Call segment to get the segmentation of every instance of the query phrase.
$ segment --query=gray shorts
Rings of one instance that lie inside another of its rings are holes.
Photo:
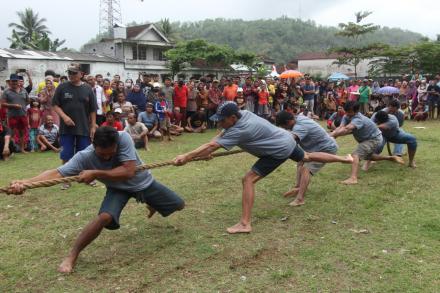
[[[358,157],[362,160],[370,160],[372,155],[374,154],[377,149],[381,146],[383,140],[382,135],[379,135],[378,137],[364,141],[358,144],[358,145],[355,150],[352,154],[355,155],[360,156]]]

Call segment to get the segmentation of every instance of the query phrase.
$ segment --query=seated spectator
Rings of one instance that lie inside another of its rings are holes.
[[[340,126],[342,119],[345,114],[344,108],[341,104],[340,106],[338,106],[337,112],[336,112],[331,115],[327,121],[327,128],[331,130],[334,130]]]
[[[123,126],[121,122],[116,120],[114,114],[116,113],[108,112],[106,114],[106,118],[105,122],[100,126],[109,126],[114,128],[118,131],[123,131]],[[121,109],[116,109],[119,110]]]
[[[185,128],[186,131],[192,133],[203,133],[206,129],[206,115],[205,110],[204,108],[200,108],[197,112],[187,119],[187,125]]]
[[[429,109],[428,108],[425,104],[424,102],[420,102],[414,110],[412,114],[412,119],[416,121],[425,121],[428,117],[428,113]]]
[[[171,125],[170,126],[169,108],[168,102],[166,101],[165,96],[163,92],[159,91],[158,94],[158,99],[155,103],[155,111],[158,117],[159,121],[159,129],[162,135],[162,139],[165,135],[167,136],[169,141],[171,141],[172,140],[171,135],[169,130]]]
[[[170,129],[170,134],[173,135],[180,135],[183,133],[184,129],[182,126],[183,113],[180,113],[180,108],[178,107],[174,107],[174,109],[173,113],[170,114],[170,120],[171,124]]]
[[[59,135],[59,128],[55,123],[54,125],[54,121],[53,116],[49,115],[45,117],[45,122],[38,128],[37,142],[39,146],[40,151],[45,151],[49,149],[60,153]]]
[[[0,122],[0,159],[5,160],[5,161],[9,159],[11,155],[15,150],[15,147],[11,138],[11,134],[10,129],[2,125],[1,120]]]
[[[143,123],[139,122],[137,122],[136,116],[133,112],[128,115],[127,121],[127,125],[124,130],[126,132],[131,136],[135,145],[135,148],[142,148],[142,147],[147,151],[149,151],[148,144],[148,132],[149,132],[147,128]]]
[[[131,102],[137,113],[139,113],[145,111],[146,105],[146,98],[143,92],[141,91],[140,84],[135,84],[132,91],[127,95],[127,101]]]
[[[138,116],[138,122],[140,122],[144,124],[148,129],[149,130],[148,134],[151,138],[151,136],[158,138],[161,138],[162,136],[160,132],[158,131],[158,127],[159,121],[157,116],[153,111],[153,104],[151,103],[147,103],[146,110],[145,112],[141,112]]]
[[[119,92],[117,95],[117,102],[113,103],[113,111],[117,110],[115,109],[119,109],[123,110],[121,112],[120,118],[123,123],[124,127],[129,113],[133,113],[135,112],[133,106],[131,102],[127,101],[126,102],[125,96],[123,92]]]

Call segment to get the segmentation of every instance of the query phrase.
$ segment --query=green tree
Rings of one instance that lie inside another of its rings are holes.
[[[13,32],[15,31],[16,36],[20,38],[24,44],[31,41],[34,35],[50,34],[48,27],[44,24],[47,20],[44,18],[39,18],[38,13],[35,13],[31,8],[27,8],[23,11],[17,11],[16,13],[19,18],[19,23],[10,23],[9,27],[13,28]]]
[[[171,39],[172,38],[173,30],[172,26],[169,20],[169,18],[163,18],[165,19],[161,19],[161,20],[159,23],[159,28],[166,37]]]
[[[377,31],[380,27],[371,23],[363,24],[360,23],[373,12],[366,11],[355,13],[356,22],[340,23],[339,26],[340,30],[335,35],[351,39],[349,43],[353,45],[349,47],[334,47],[329,51],[340,54],[335,64],[342,65],[348,65],[354,67],[355,78],[357,78],[357,67],[361,61],[376,55],[379,50],[383,49],[384,45],[379,43],[375,43],[366,45],[361,45],[360,40],[367,34]]]

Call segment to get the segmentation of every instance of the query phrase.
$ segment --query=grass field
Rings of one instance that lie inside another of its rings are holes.
[[[420,124],[407,122],[405,128],[418,137],[419,149],[416,159],[419,168],[414,170],[388,162],[379,162],[367,173],[361,172],[358,186],[344,186],[338,183],[347,177],[350,169],[349,165],[334,164],[326,166],[313,180],[304,207],[292,208],[281,194],[292,186],[296,170],[294,163],[289,161],[257,185],[257,195],[253,213],[253,233],[246,235],[227,235],[224,229],[238,222],[241,211],[241,178],[256,159],[249,154],[240,154],[203,162],[192,163],[182,167],[171,167],[153,170],[155,178],[178,192],[186,201],[186,209],[167,218],[156,216],[148,221],[145,207],[131,200],[121,216],[121,229],[116,231],[104,231],[98,239],[84,251],[73,274],[64,276],[56,272],[57,265],[68,252],[75,238],[85,224],[96,215],[105,191],[102,185],[96,188],[77,185],[67,191],[60,191],[59,186],[32,190],[21,196],[0,195],[0,292],[440,292],[440,125],[437,121]],[[0,185],[6,185],[9,180],[30,177],[45,169],[58,167],[59,161],[56,153],[17,155],[8,162],[0,162]],[[172,143],[152,142],[150,152],[139,152],[146,163],[167,160],[210,139],[215,134],[212,132],[200,135],[184,135]],[[355,144],[351,136],[338,139],[341,154],[350,153]],[[357,233],[364,228],[370,233]],[[423,125],[427,129],[413,129]]]

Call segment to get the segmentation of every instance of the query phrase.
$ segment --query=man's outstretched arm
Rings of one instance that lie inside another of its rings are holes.
[[[216,141],[212,141],[210,142],[202,145],[196,149],[190,152],[180,155],[177,156],[174,160],[174,164],[177,165],[182,165],[190,161],[195,158],[200,157],[209,157],[213,152],[222,147]]]
[[[60,172],[56,169],[51,169],[53,170],[49,170],[45,171],[38,175],[32,178],[12,181],[10,184],[8,193],[11,194],[20,194],[24,193],[25,189],[24,184],[29,183],[54,179],[58,179],[63,177]]]

